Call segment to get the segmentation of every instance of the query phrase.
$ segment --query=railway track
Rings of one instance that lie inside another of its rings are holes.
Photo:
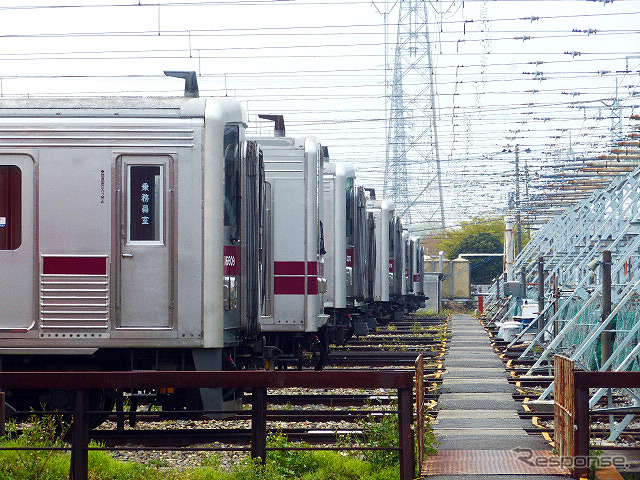
[[[510,342],[497,338],[497,329],[485,327],[492,337],[492,345],[504,362],[506,371],[510,373],[508,381],[516,387],[516,392],[512,395],[515,400],[525,405],[528,400],[535,399],[554,381],[553,370],[553,364],[548,362],[543,363],[537,370],[540,374],[525,376],[529,371],[531,366],[536,362],[536,358],[519,358],[523,350],[507,348]],[[518,411],[519,418],[532,421],[531,427],[524,428],[529,434],[545,434],[548,439],[553,438],[553,426],[554,416],[553,412],[537,412],[524,407]],[[619,422],[626,417],[622,414],[611,415],[603,413],[591,413],[591,424],[590,433],[592,441],[605,441],[610,433],[610,421]],[[635,428],[626,428],[623,435],[626,443],[635,443],[640,442],[640,427]],[[614,404],[624,403],[625,397],[614,392],[611,398]],[[611,450],[637,448],[625,444],[619,445],[613,444],[606,447]],[[598,407],[606,408],[608,401],[604,398],[597,403]]]
[[[329,392],[311,393],[301,390],[294,392],[269,391],[267,398],[267,421],[269,431],[286,434],[290,440],[314,444],[332,445],[346,436],[357,438],[363,434],[357,422],[395,413],[394,404],[398,392]],[[425,401],[431,408],[431,414],[436,415],[437,387],[442,369],[446,317],[426,318],[407,316],[406,320],[386,323],[369,336],[358,338],[344,346],[335,348],[329,357],[329,368],[370,369],[414,369],[417,355],[422,354],[425,359]],[[251,438],[250,420],[251,411],[239,411],[223,420],[209,420],[202,416],[192,419],[188,427],[181,426],[180,421],[172,422],[161,419],[163,414],[158,412],[138,411],[133,413],[135,429],[129,425],[130,412],[110,417],[109,429],[102,427],[91,432],[90,437],[112,450],[123,448],[136,450],[153,449],[191,449],[194,445],[213,444],[216,450],[218,444],[242,446],[248,444]],[[252,396],[247,393],[242,400],[246,406],[252,403]]]

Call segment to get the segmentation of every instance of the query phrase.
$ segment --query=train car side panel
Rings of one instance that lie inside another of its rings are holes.
[[[24,336],[33,325],[36,314],[36,298],[35,281],[37,264],[35,260],[36,237],[35,222],[37,215],[37,199],[35,185],[37,167],[35,154],[25,153],[0,153],[0,262],[2,273],[0,277],[0,333],[3,337],[10,336]]]

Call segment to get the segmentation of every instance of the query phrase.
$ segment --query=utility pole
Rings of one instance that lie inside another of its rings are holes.
[[[516,255],[522,251],[522,235],[521,214],[520,191],[519,157],[519,145],[515,145],[515,205],[516,217],[517,239],[517,250]]]

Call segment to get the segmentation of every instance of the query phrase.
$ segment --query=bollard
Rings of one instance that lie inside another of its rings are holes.
[[[74,405],[74,410],[72,432],[71,459],[71,480],[88,480],[88,449],[89,439],[87,418],[88,400],[88,390],[76,390]]]
[[[266,446],[267,430],[266,421],[267,399],[267,388],[252,388],[252,411],[251,434],[251,456],[253,459],[260,458],[263,465],[266,465]]]
[[[544,319],[542,315],[541,315],[544,310],[544,257],[540,256],[538,260],[538,323],[537,325],[539,333],[544,327]]]
[[[415,477],[415,466],[413,437],[411,428],[412,420],[412,389],[398,389],[398,411],[399,433],[400,463],[400,480],[413,480]]]
[[[6,433],[6,421],[5,396],[5,392],[0,392],[0,436],[4,436]]]
[[[507,287],[507,274],[508,273],[504,272],[503,285],[504,297],[507,298],[509,297],[509,293]]]
[[[611,298],[611,294],[612,280],[611,276],[612,256],[611,251],[605,250],[602,257],[602,273],[603,277],[602,282],[602,322],[610,315],[612,309]],[[601,335],[602,347],[601,360],[603,364],[609,359],[612,353],[615,332],[604,330]],[[613,324],[607,328],[611,329],[615,328]]]

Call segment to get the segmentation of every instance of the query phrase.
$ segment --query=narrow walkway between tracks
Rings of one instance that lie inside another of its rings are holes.
[[[568,478],[561,469],[544,465],[552,454],[550,445],[540,436],[527,434],[523,427],[530,421],[520,419],[517,413],[518,404],[512,397],[514,388],[508,381],[504,365],[490,344],[489,336],[477,319],[470,315],[453,315],[450,322],[452,335],[444,364],[445,372],[438,402],[438,413],[434,428],[439,443],[438,454],[427,459],[421,471],[427,480],[462,480],[466,479],[501,480],[521,477],[527,480],[551,480]]]

